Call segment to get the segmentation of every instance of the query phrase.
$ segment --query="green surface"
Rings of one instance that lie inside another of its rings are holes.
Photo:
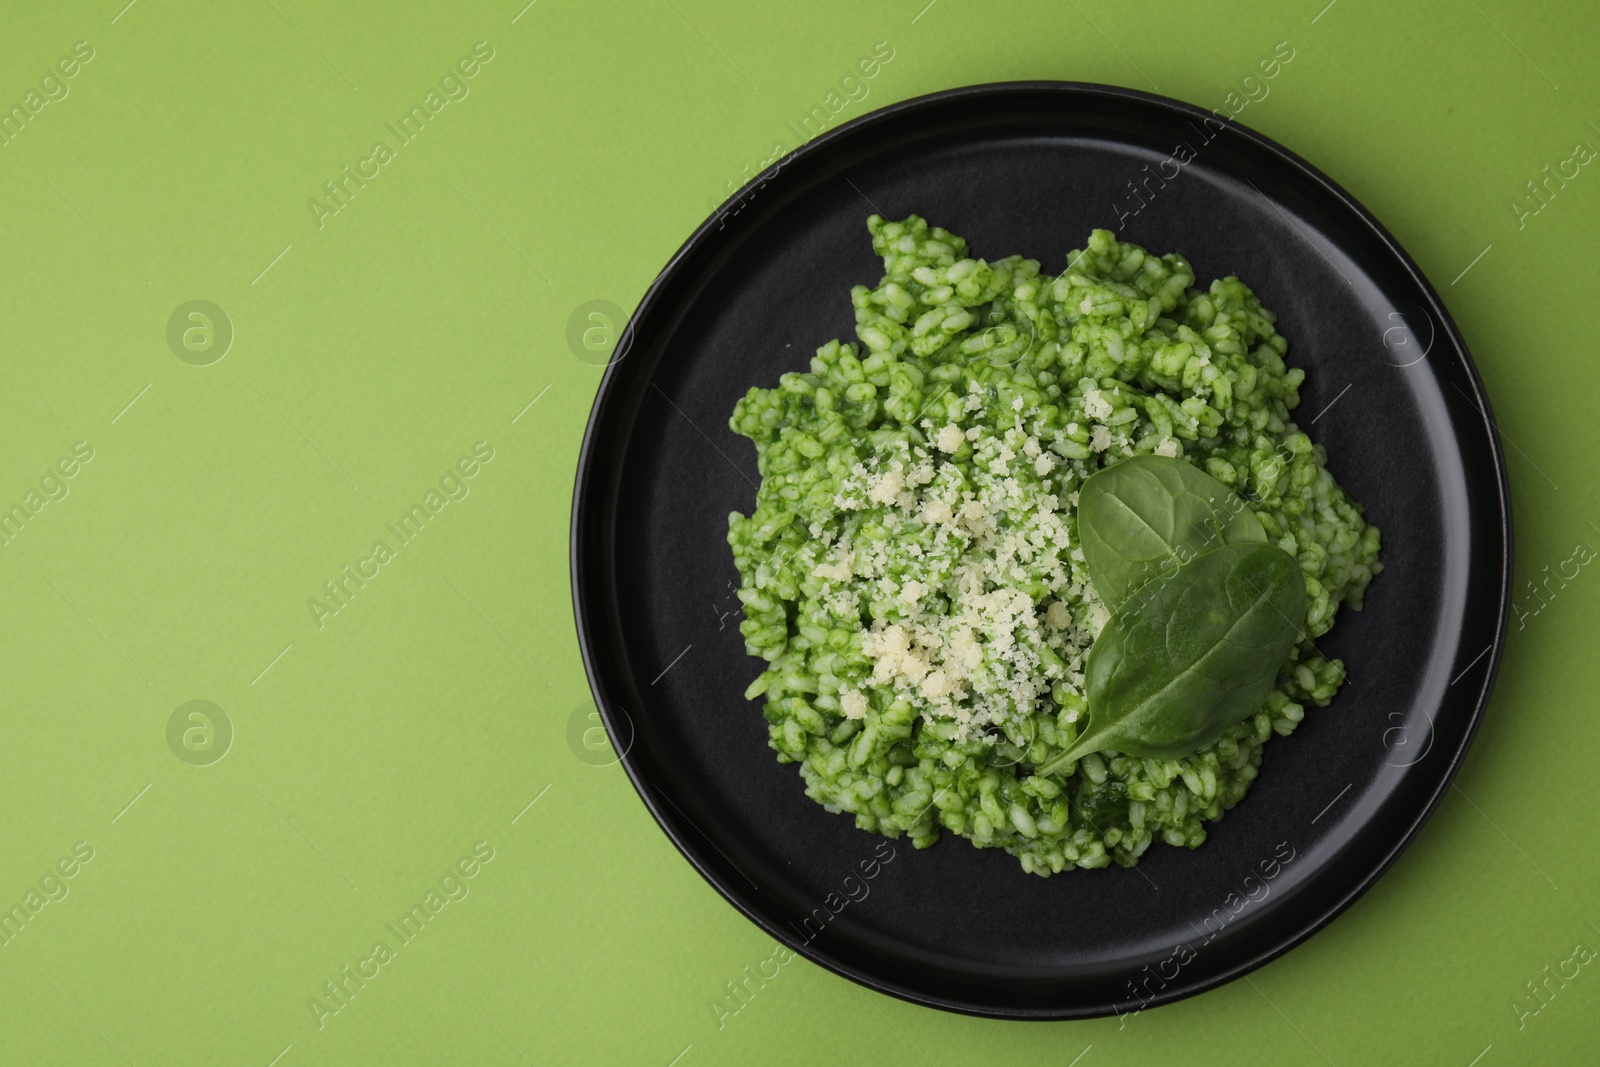
[[[0,906],[39,907],[0,949],[0,1062],[21,1064],[704,1063],[1216,1063],[1582,1063],[1600,1034],[1599,940],[1594,619],[1600,584],[1585,565],[1600,542],[1590,326],[1600,178],[1586,162],[1600,141],[1600,78],[1591,55],[1600,16],[1584,5],[1307,3],[1198,5],[902,3],[764,6],[692,1],[320,5],[294,0],[216,4],[110,0],[9,10],[0,39],[0,102],[19,105],[79,40],[94,52],[2,147],[0,499],[28,516],[0,550],[7,613],[5,742],[0,792]],[[1316,162],[1382,217],[1439,285],[1475,352],[1507,438],[1518,526],[1519,613],[1491,711],[1458,784],[1398,866],[1332,927],[1248,981],[1125,1021],[1017,1026],[945,1015],[866,992],[774,947],[705,885],[655,828],[620,771],[567,738],[586,693],[570,617],[565,547],[572,468],[599,371],[568,348],[568,317],[592,299],[629,307],[712,203],[796,137],[790,127],[882,40],[894,53],[840,117],[931,90],[1006,78],[1066,78],[1129,84],[1215,107],[1283,40],[1295,56],[1238,117]],[[167,342],[173,310],[194,299],[220,305],[234,326],[229,351],[194,352]],[[320,1026],[308,1002],[347,965],[375,975]],[[306,607],[347,565],[374,574],[335,615]],[[712,1002],[769,958],[780,975],[719,1022]],[[337,214],[306,206],[347,165],[371,176]],[[409,144],[385,130],[432,90],[443,107]],[[386,530],[436,488],[441,509],[408,544]],[[387,930],[431,893],[438,910],[409,944]],[[1570,159],[1568,175],[1536,213],[1523,184]],[[468,80],[440,82],[482,40],[494,53]],[[1571,977],[1534,1002],[1525,985],[1563,967]],[[1578,574],[1537,600],[1522,581]]]

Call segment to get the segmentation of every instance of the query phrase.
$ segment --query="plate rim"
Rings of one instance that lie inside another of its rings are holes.
[[[621,736],[605,699],[591,633],[603,612],[586,610],[584,591],[586,510],[595,506],[591,475],[602,413],[613,394],[640,324],[653,317],[682,264],[706,245],[717,230],[784,167],[797,158],[822,154],[865,128],[955,100],[1058,92],[1063,101],[1119,102],[1169,112],[1187,120],[1222,119],[1229,131],[1309,180],[1358,220],[1383,246],[1423,294],[1464,369],[1491,458],[1500,543],[1497,616],[1486,669],[1465,728],[1432,792],[1378,861],[1310,921],[1225,969],[1182,986],[1174,984],[1145,999],[1126,1002],[1142,1011],[1214,990],[1262,967],[1304,943],[1348,909],[1380,879],[1415,840],[1452,785],[1481,726],[1499,671],[1508,633],[1514,580],[1514,540],[1508,473],[1498,429],[1476,362],[1439,292],[1404,247],[1362,203],[1321,170],[1285,146],[1226,115],[1178,99],[1123,86],[1068,80],[1016,80],[973,84],[906,98],[849,120],[796,147],[756,175],[710,214],[671,256],[642,295],[615,347],[596,390],[577,458],[569,533],[569,576],[577,639],[589,690],[611,740]],[[632,722],[629,740],[618,759],[645,808],[681,855],[727,904],[791,951],[852,982],[911,1003],[968,1016],[1019,1021],[1049,1021],[1108,1017],[1118,1013],[1119,1000],[1088,1007],[1003,1009],[919,991],[838,961],[752,908],[701,857],[685,831],[659,801],[677,806],[630,759]],[[694,828],[715,849],[716,841]]]

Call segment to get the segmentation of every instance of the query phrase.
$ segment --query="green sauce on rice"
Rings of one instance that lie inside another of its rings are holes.
[[[752,515],[731,514],[729,540],[741,576],[746,648],[770,664],[746,694],[765,697],[771,744],[781,762],[799,762],[808,795],[831,811],[853,813],[860,828],[930,846],[945,828],[983,847],[1004,847],[1032,874],[1136,862],[1153,841],[1198,847],[1210,822],[1241,800],[1257,772],[1266,740],[1293,731],[1308,704],[1327,705],[1343,678],[1343,665],[1318,655],[1311,641],[1331,627],[1339,603],[1357,608],[1378,564],[1379,535],[1326,471],[1324,452],[1290,421],[1304,372],[1285,366],[1286,342],[1251,290],[1232,276],[1195,290],[1193,270],[1180,255],[1154,256],[1099,229],[1054,279],[1032,259],[969,259],[965,241],[914,216],[898,222],[867,221],[887,274],[876,288],[852,290],[859,344],[833,341],[819,349],[808,373],[783,374],[776,389],[753,388],[738,404],[729,425],[756,443],[762,480]],[[1093,592],[1076,539],[1076,488],[1101,467],[1141,453],[1181,457],[1234,489],[1306,575],[1307,629],[1263,707],[1213,744],[1177,761],[1094,753],[1045,776],[1032,773],[1066,750],[1085,725],[1083,659],[1108,614]]]

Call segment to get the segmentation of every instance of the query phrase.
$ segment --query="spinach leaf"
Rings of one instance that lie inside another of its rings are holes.
[[[1182,459],[1138,455],[1106,468],[1089,477],[1079,491],[1078,534],[1093,587],[1108,608],[1115,610],[1141,586],[1158,575],[1170,575],[1177,566],[1221,545],[1268,541],[1259,520],[1229,487]]]
[[[1216,740],[1229,728],[1259,710],[1300,633],[1306,610],[1305,579],[1296,561],[1279,547],[1261,544],[1236,544],[1214,549],[1177,568],[1175,574],[1148,583],[1107,622],[1090,650],[1085,671],[1089,719],[1083,734],[1065,753],[1038,769],[1045,775],[1084,755],[1105,749],[1141,757],[1181,758]]]

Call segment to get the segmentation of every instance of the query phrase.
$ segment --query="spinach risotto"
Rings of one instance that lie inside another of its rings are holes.
[[[1344,678],[1343,665],[1316,652],[1341,603],[1357,608],[1378,564],[1379,534],[1327,472],[1324,451],[1291,421],[1304,373],[1285,364],[1287,344],[1250,288],[1231,275],[1201,289],[1181,255],[1154,256],[1099,229],[1054,278],[1020,255],[991,262],[969,256],[966,241],[915,216],[893,223],[873,215],[867,224],[886,273],[877,287],[852,289],[857,341],[824,344],[806,372],[784,374],[775,389],[752,388],[736,406],[729,425],[756,444],[762,480],[751,515],[731,514],[728,537],[740,575],[746,649],[769,664],[746,693],[762,699],[777,759],[798,764],[809,796],[831,812],[850,812],[861,829],[930,846],[943,829],[1012,854],[1033,874],[1135,863],[1154,840],[1196,848],[1213,822],[1245,796],[1271,735],[1291,733],[1309,705],[1326,706]]]

